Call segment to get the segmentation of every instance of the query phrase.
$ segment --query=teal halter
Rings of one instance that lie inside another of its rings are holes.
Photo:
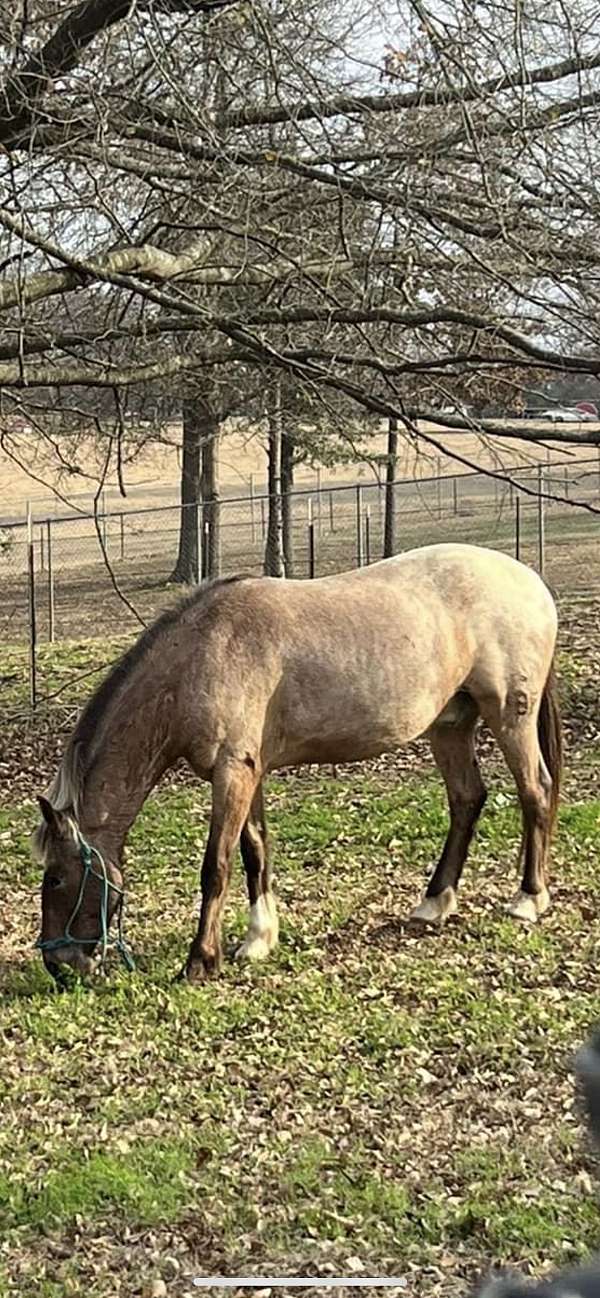
[[[99,850],[87,842],[79,830],[76,831],[83,870],[78,896],[73,910],[66,924],[62,937],[44,940],[40,939],[35,943],[35,948],[49,952],[54,951],[66,945],[85,946],[95,946],[101,943],[102,953],[101,959],[103,964],[110,945],[115,947],[129,972],[135,971],[135,964],[133,956],[123,936],[122,927],[122,917],[125,891],[109,879],[106,863]],[[101,884],[100,913],[100,933],[95,938],[80,938],[71,933],[71,927],[81,908],[87,882],[90,876],[97,878]],[[111,890],[119,895],[117,936],[113,944],[109,940],[108,900]],[[95,855],[99,863],[100,871],[94,869],[92,861]]]

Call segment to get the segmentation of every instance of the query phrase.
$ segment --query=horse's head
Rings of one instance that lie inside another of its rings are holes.
[[[122,876],[120,870],[84,838],[74,817],[67,812],[56,810],[46,798],[39,797],[43,819],[33,836],[33,852],[44,866],[42,889],[42,926],[37,945],[41,950],[46,968],[55,979],[60,977],[60,966],[68,964],[81,973],[89,973],[93,967],[93,957],[98,947],[106,949],[110,921],[122,902]]]

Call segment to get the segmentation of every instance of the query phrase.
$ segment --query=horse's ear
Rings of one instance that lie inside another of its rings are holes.
[[[58,821],[56,813],[49,800],[45,797],[40,795],[37,799],[42,813],[43,818],[47,826],[52,829],[58,829]]]

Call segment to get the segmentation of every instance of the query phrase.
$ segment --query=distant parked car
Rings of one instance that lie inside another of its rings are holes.
[[[469,408],[463,405],[458,404],[454,405],[449,405],[440,409],[439,413],[444,416],[459,416],[464,417],[469,415]]]
[[[577,408],[567,408],[553,407],[553,408],[537,411],[535,417],[540,420],[564,423],[574,423],[590,421],[595,421],[595,417],[590,411],[583,411]]]

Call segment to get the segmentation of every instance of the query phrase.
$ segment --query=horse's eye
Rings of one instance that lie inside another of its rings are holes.
[[[58,876],[54,875],[47,875],[46,880],[47,886],[52,889],[56,889],[60,886],[62,881]]]

